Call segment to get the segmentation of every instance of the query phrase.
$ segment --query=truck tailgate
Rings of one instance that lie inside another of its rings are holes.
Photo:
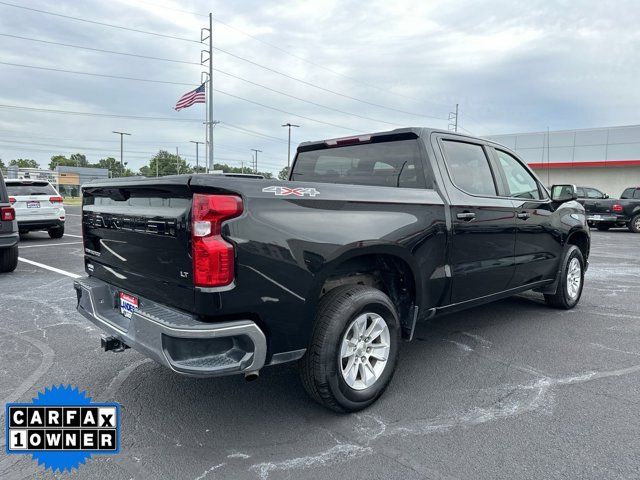
[[[174,177],[171,182],[160,180],[156,182],[137,182],[128,186],[125,181],[121,185],[85,187],[83,191],[83,216],[82,221],[86,269],[92,275],[122,288],[125,293],[136,294],[190,311],[194,301],[194,294],[190,248],[189,221],[192,194],[188,185],[189,177]]]

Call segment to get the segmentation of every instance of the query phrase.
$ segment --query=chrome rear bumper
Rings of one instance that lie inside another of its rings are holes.
[[[122,290],[112,285],[92,277],[86,277],[73,282],[78,296],[77,310],[98,327],[133,348],[180,374],[206,377],[255,372],[264,366],[266,355],[266,339],[261,329],[252,320],[238,320],[216,323],[203,323],[193,316],[138,296],[139,306],[133,312],[130,319],[120,314],[119,294]],[[134,296],[136,292],[125,292]]]

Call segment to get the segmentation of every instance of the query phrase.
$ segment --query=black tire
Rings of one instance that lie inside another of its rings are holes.
[[[640,214],[636,214],[636,215],[632,217],[628,225],[628,228],[631,232],[636,233],[640,233]]]
[[[611,227],[611,225],[607,224],[597,224],[596,228],[600,231],[608,231]]]
[[[562,262],[558,286],[555,294],[544,294],[546,304],[552,307],[562,309],[570,309],[576,306],[581,297],[584,284],[584,258],[579,248],[574,245],[570,245],[566,252]],[[576,295],[571,296],[570,291],[568,273],[569,267],[572,263],[573,259],[577,259],[580,267],[579,278],[579,286]]]
[[[63,237],[64,233],[64,224],[63,226],[57,227],[52,228],[48,230],[48,233],[51,239],[58,239]]]
[[[0,272],[11,272],[15,270],[17,266],[18,262],[18,245],[15,245],[12,247],[4,249],[0,249]]]
[[[342,286],[332,290],[321,299],[318,307],[311,342],[304,357],[300,361],[301,378],[305,389],[312,398],[322,405],[337,412],[352,412],[364,409],[376,401],[382,394],[390,382],[397,364],[400,335],[400,325],[396,309],[387,295],[375,288],[364,286]],[[389,350],[386,362],[377,379],[371,386],[363,389],[353,389],[346,383],[341,370],[341,347],[343,339],[355,319],[364,313],[377,314],[383,318],[389,330]]]

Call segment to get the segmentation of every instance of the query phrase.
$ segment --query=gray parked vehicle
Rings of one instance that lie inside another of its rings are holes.
[[[19,240],[18,225],[16,218],[15,211],[10,202],[2,173],[0,171],[0,272],[11,272],[17,267],[18,259],[18,244]]]

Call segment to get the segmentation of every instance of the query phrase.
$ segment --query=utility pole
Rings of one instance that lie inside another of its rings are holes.
[[[179,174],[180,166],[180,162],[179,164],[180,159],[179,154],[179,150],[177,146],[176,149],[176,166],[177,174]]]
[[[119,134],[120,136],[120,157],[121,171],[124,171],[123,154],[123,136],[126,135],[130,137],[131,133],[115,131],[112,131],[112,133]]]
[[[255,154],[254,170],[256,174],[258,171],[258,155],[259,151],[261,154],[262,150],[256,149],[251,149]]]
[[[199,167],[199,144],[204,144],[204,142],[198,141],[190,141],[190,143],[192,143],[196,144],[196,173],[198,173]]]
[[[457,132],[458,130],[458,123],[459,105],[457,104],[456,103],[455,112],[450,112],[449,115],[448,119],[449,121],[448,130]]]
[[[287,123],[280,126],[284,127],[288,127],[288,157],[287,167],[290,168],[290,157],[291,137],[291,127],[301,127],[298,125],[293,124],[289,123]]]
[[[213,109],[214,111],[213,96],[213,64],[212,60],[213,48],[213,42],[212,38],[213,32],[213,17],[211,11],[209,14],[209,27],[201,29],[201,42],[208,40],[208,45],[209,49],[201,51],[201,64],[208,62],[208,87],[207,92],[208,96],[207,101],[207,110],[208,112],[207,119],[208,141],[210,142],[208,150],[208,164],[207,171],[213,168],[214,155],[213,154],[213,131],[215,124],[220,122],[214,122]],[[208,53],[208,59],[203,58],[202,53],[206,53]]]

